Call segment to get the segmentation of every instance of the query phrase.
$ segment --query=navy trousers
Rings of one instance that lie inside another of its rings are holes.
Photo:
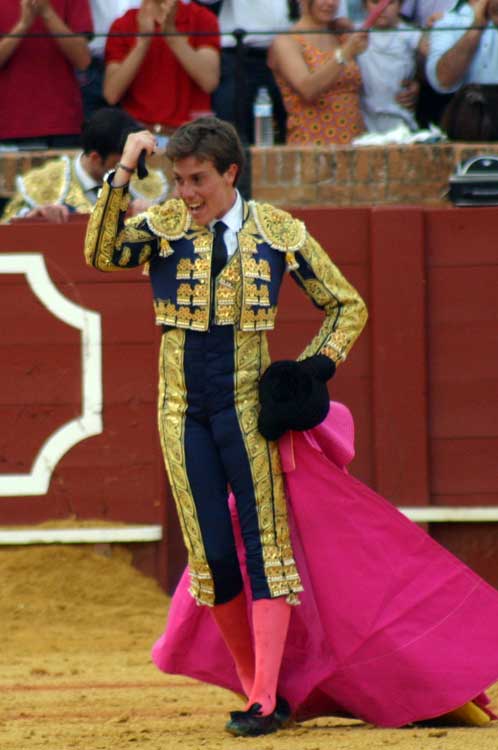
[[[242,582],[227,499],[230,486],[234,493],[244,542],[253,598],[268,598],[293,591],[290,580],[297,577],[289,542],[283,482],[276,446],[265,441],[257,430],[257,383],[269,360],[264,333],[242,334],[230,326],[215,326],[208,332],[169,330],[164,333],[161,361],[161,386],[159,409],[159,423],[166,464],[189,556],[189,564],[200,586],[199,601],[208,603],[208,596],[202,598],[203,578],[208,592],[208,577],[214,582],[214,605],[230,601],[242,590]]]

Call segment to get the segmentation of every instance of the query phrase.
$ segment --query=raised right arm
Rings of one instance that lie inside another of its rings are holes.
[[[87,264],[103,271],[111,271],[137,267],[147,262],[159,249],[159,238],[149,229],[146,220],[141,215],[125,222],[126,213],[130,202],[128,187],[131,176],[136,169],[139,157],[144,149],[148,155],[154,152],[155,146],[155,137],[146,130],[128,135],[121,159],[115,172],[104,185],[89,220],[85,242],[85,257]]]
[[[330,88],[341,73],[342,65],[333,56],[322,65],[312,71],[308,67],[303,55],[302,49],[297,40],[287,35],[281,35],[276,37],[270,50],[269,63],[274,73],[279,74],[298,94],[304,101],[310,103],[317,99],[322,93]],[[349,35],[347,42],[341,47],[344,63],[350,62],[366,48],[368,39],[368,32],[356,32]]]

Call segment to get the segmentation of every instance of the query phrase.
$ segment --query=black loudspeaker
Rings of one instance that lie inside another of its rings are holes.
[[[459,165],[455,173],[450,177],[448,198],[457,206],[489,206],[498,205],[498,155],[481,155],[473,158]]]

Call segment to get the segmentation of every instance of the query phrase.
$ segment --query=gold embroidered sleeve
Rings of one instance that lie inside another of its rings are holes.
[[[365,304],[358,293],[345,278],[321,246],[308,234],[307,241],[301,250],[294,254],[298,267],[291,271],[291,276],[300,285],[316,306],[325,311],[325,318],[317,334],[299,357],[301,359],[320,353],[325,354],[337,364],[343,361],[365,325],[368,315]]]
[[[22,210],[29,207],[20,193],[17,193],[6,205],[3,214],[1,218],[0,223],[4,224],[9,222],[12,218],[17,217]]]
[[[126,188],[113,188],[105,182],[89,220],[85,242],[85,258],[87,263],[102,271],[111,271],[137,267],[148,262],[158,249],[158,239],[147,226],[145,215],[140,215],[124,222],[130,198]]]

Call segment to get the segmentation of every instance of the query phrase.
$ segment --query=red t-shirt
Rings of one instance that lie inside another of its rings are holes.
[[[139,121],[149,124],[156,123],[173,127],[177,127],[191,119],[194,112],[204,112],[211,109],[211,97],[199,87],[176,58],[163,38],[153,37],[144,60],[130,86],[124,95],[120,103],[123,108]],[[219,50],[220,44],[218,20],[214,13],[194,3],[186,4],[179,2],[176,15],[176,30],[189,33],[189,42],[193,48],[210,47]],[[106,63],[121,62],[129,53],[135,44],[135,36],[113,37],[109,36],[106,46]],[[129,33],[138,31],[137,10],[130,10],[111,25],[110,33]],[[209,36],[195,36],[193,32],[202,32],[212,34]]]
[[[40,38],[24,39],[0,70],[0,138],[18,138],[57,135],[71,135],[80,133],[83,116],[80,88],[74,69],[53,38]],[[52,7],[73,32],[87,32],[93,29],[88,0],[51,0]],[[18,21],[20,14],[20,0],[0,0],[0,34],[9,33]],[[47,33],[46,27],[40,18],[36,18],[28,33]]]

